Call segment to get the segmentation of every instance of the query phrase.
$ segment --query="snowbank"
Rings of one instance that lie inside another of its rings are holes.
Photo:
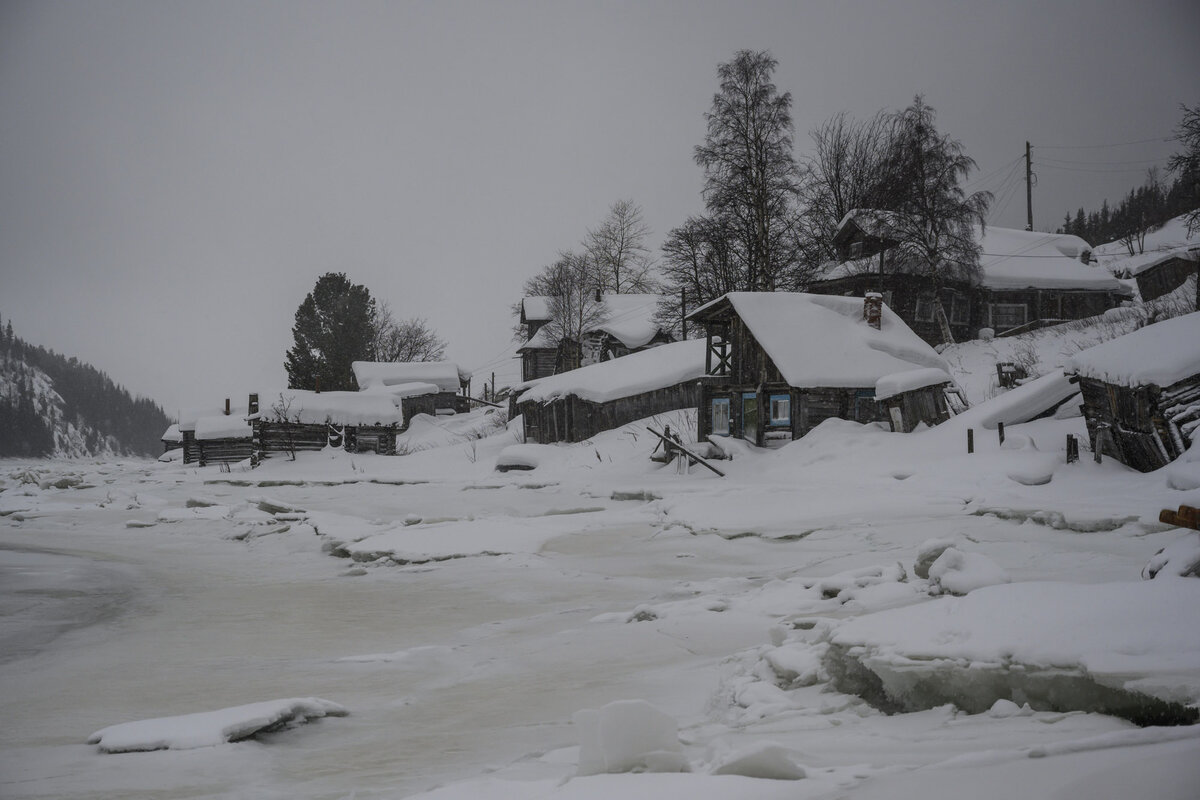
[[[267,701],[226,708],[221,710],[117,724],[101,729],[88,737],[87,743],[98,745],[101,752],[118,753],[173,749],[178,750],[212,746],[247,739],[259,733],[281,729],[326,716],[344,716],[349,713],[344,707],[326,700],[311,697]]]
[[[1035,708],[1099,710],[1127,717],[1140,705],[1152,710],[1150,699],[1185,705],[1200,702],[1200,620],[1193,611],[1200,606],[1200,580],[1157,580],[1100,584],[1016,583],[981,588],[966,595],[865,615],[839,625],[830,637],[840,689],[869,693],[868,683],[899,710],[912,710],[952,702],[975,713],[987,710],[998,697],[1026,697]],[[864,684],[859,669],[871,672],[875,677]]]
[[[579,731],[580,747],[578,774],[582,776],[606,773],[637,772],[689,772],[678,737],[678,725],[674,719],[646,701],[640,700],[624,700],[607,704],[598,710],[587,709],[576,712],[571,720]]]

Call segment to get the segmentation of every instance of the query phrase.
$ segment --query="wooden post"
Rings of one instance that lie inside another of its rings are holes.
[[[1004,422],[998,422],[997,426],[999,442],[1001,446],[1004,444],[1005,439]]]
[[[1066,438],[1066,457],[1067,463],[1074,463],[1078,462],[1079,458],[1078,439],[1072,434],[1068,434]]]
[[[682,339],[687,340],[686,308],[686,288],[681,288],[680,296],[681,308],[681,333]]]
[[[967,430],[967,450],[968,454],[973,454],[974,450],[974,442],[973,429],[969,428]]]

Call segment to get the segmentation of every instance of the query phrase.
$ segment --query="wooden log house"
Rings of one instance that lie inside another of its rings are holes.
[[[522,384],[515,388],[515,412],[522,416],[526,443],[583,442],[601,432],[662,413],[696,407],[699,399],[698,379],[704,374],[704,342],[699,339],[668,344]]]
[[[981,250],[978,281],[944,280],[936,290],[952,337],[957,341],[976,338],[981,329],[990,328],[998,335],[1008,335],[1069,320],[1095,316],[1131,298],[1132,291],[1091,259],[1091,247],[1077,236],[1031,232],[989,226],[977,233]],[[936,314],[934,282],[922,274],[921,265],[905,255],[897,236],[894,215],[887,212],[852,210],[840,223],[833,241],[843,260],[829,266],[808,288],[813,293],[858,296],[874,291],[884,295],[885,303],[915,332],[930,344],[942,343],[944,335]]]
[[[674,333],[658,325],[655,320],[662,296],[657,294],[614,294],[597,292],[595,302],[602,305],[602,318],[584,337],[583,342],[561,342],[551,338],[546,327],[553,317],[553,298],[542,296],[523,297],[520,304],[520,325],[524,327],[526,342],[517,350],[522,360],[522,381],[526,382],[567,371],[573,368],[610,360],[675,341]]]
[[[1160,322],[1078,353],[1067,362],[1066,371],[1081,387],[1084,413],[1093,451],[1112,457],[1141,472],[1151,472],[1179,457],[1194,441],[1200,428],[1200,311]]]
[[[209,434],[216,427],[225,424],[221,419],[229,417],[244,419],[246,413],[245,408],[234,407],[227,397],[223,405],[203,406],[184,409],[180,411],[178,427],[180,442],[183,452],[183,460],[185,464],[197,463],[203,466],[203,455],[200,440],[197,435],[197,429],[201,419],[213,418],[215,421],[207,426]],[[217,445],[213,439],[209,439],[209,452],[216,452]]]
[[[164,446],[164,454],[173,450],[182,448],[183,444],[183,437],[178,424],[176,423],[169,426],[164,432],[160,438]]]
[[[864,299],[778,292],[772,293],[730,293],[693,311],[687,318],[703,326],[707,332],[705,374],[700,380],[698,439],[712,435],[741,437],[759,446],[778,446],[801,437],[829,417],[867,423],[887,420],[895,430],[909,432],[919,422],[934,425],[950,416],[943,390],[952,384],[945,362],[875,295]],[[907,373],[884,384],[896,401],[887,407],[876,401],[880,380]]]
[[[288,389],[267,393],[250,395],[248,419],[253,423],[254,449],[262,458],[277,454],[293,455],[298,452],[323,450],[327,447],[339,447],[351,452],[372,452],[385,455],[395,454],[396,435],[403,429],[403,414],[391,396],[358,392],[316,392]]]
[[[473,400],[470,395],[471,373],[448,361],[430,362],[376,362],[356,361],[351,365],[361,393],[391,397],[399,402],[403,415],[403,427],[407,427],[413,416],[422,413],[434,416],[469,412]]]
[[[1151,301],[1170,293],[1184,284],[1190,276],[1197,275],[1200,264],[1200,244],[1164,251],[1150,252],[1110,261],[1109,268],[1121,277],[1135,281],[1143,303]],[[1196,309],[1200,311],[1200,299]]]

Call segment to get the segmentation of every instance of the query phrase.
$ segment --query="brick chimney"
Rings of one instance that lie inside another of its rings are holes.
[[[881,322],[883,299],[882,294],[875,292],[867,292],[864,298],[863,317],[873,329],[880,330],[881,326]]]
[[[230,398],[225,398],[225,404],[224,415],[231,415],[231,403]]]
[[[257,393],[253,393],[248,395],[248,415],[258,414],[259,410],[259,397]]]

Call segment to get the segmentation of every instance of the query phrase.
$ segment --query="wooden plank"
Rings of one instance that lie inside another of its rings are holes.
[[[725,477],[725,474],[701,457],[688,449],[676,441],[667,437],[667,436],[651,427],[647,425],[647,430],[658,437],[666,447],[668,451],[673,448],[683,453],[688,457],[698,463],[704,466],[721,477]]]

